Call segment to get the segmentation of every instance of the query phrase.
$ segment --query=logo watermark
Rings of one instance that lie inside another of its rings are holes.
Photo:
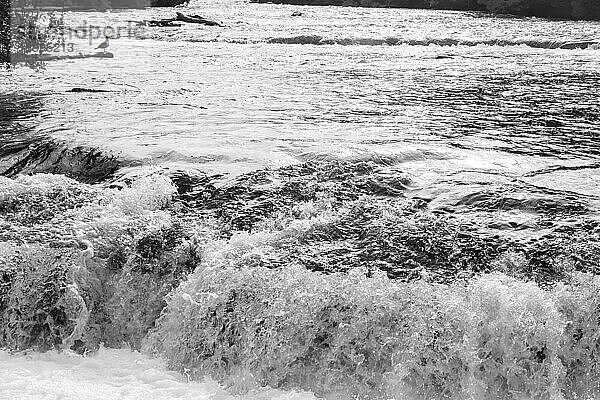
[[[142,24],[129,21],[126,25],[104,25],[102,26],[91,24],[84,20],[80,25],[73,27],[66,27],[64,34],[65,40],[73,42],[75,40],[81,41],[86,40],[90,46],[99,41],[104,40],[107,36],[111,39],[132,38],[138,39],[146,37],[146,26]]]
[[[108,22],[104,24],[94,23],[84,20],[65,22],[65,13],[53,11],[43,11],[29,7],[8,7],[10,0],[0,0],[0,63],[8,63],[35,62],[53,59],[60,59],[59,53],[78,55],[83,58],[99,52],[106,53],[111,40],[118,40],[124,38],[139,39],[145,37],[147,33],[145,23],[131,21],[124,23]],[[74,13],[69,18],[77,17],[84,14]]]
[[[48,51],[55,52],[60,50],[65,51],[75,51],[75,47],[86,42],[91,46],[107,38],[111,39],[132,38],[144,38],[146,34],[146,30],[145,26],[132,22],[128,22],[127,25],[116,25],[118,26],[106,25],[101,26],[90,24],[86,21],[77,26],[66,26],[61,22],[50,17],[50,23],[45,25],[33,24],[27,24],[13,25],[11,35],[14,44],[21,45],[17,48],[28,49],[35,51]]]

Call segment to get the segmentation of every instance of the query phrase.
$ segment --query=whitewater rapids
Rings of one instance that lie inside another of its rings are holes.
[[[213,381],[189,382],[185,375],[166,370],[161,360],[150,359],[139,353],[124,349],[102,349],[92,357],[85,357],[73,354],[52,352],[20,354],[12,355],[5,351],[0,351],[0,399],[5,400],[95,400],[118,399],[124,400],[137,399],[178,400],[182,399],[207,400],[226,400],[230,399],[249,400],[303,400],[316,399],[312,394],[268,389],[234,397]]]

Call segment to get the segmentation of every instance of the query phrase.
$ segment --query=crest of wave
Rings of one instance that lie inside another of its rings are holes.
[[[78,235],[90,238],[93,244],[101,249],[108,249],[121,245],[123,241],[132,241],[131,235],[127,232],[137,232],[153,230],[170,226],[171,222],[170,212],[166,211],[177,189],[168,178],[162,175],[154,174],[148,174],[137,179],[120,189],[110,189],[102,191],[102,196],[99,202],[73,211],[69,216],[75,221],[73,225]]]
[[[320,274],[292,264],[278,269],[263,268],[260,261],[284,246],[289,235],[300,237],[324,218],[309,215],[308,219],[288,229],[236,235],[231,240],[208,246],[201,265],[169,296],[162,316],[144,341],[144,351],[167,358],[170,367],[200,377],[208,375],[240,393],[259,386],[307,390],[332,399],[362,398],[427,399],[559,399],[598,395],[596,361],[599,339],[598,329],[600,280],[592,275],[576,274],[569,283],[545,290],[536,285],[498,272],[449,285],[432,284],[424,280],[407,283],[395,282],[383,274],[356,268],[348,274]]]
[[[172,220],[166,210],[176,189],[168,178],[157,175],[143,176],[120,190],[102,188],[79,183],[68,178],[45,174],[32,176],[22,176],[15,179],[2,178],[0,193],[0,206],[6,226],[13,230],[16,238],[29,244],[19,246],[9,240],[0,246],[0,345],[13,349],[33,348],[43,350],[54,348],[70,349],[74,344],[80,346],[82,337],[94,326],[98,325],[96,314],[103,312],[104,281],[121,271],[112,271],[101,260],[111,256],[119,246],[134,246],[137,235],[170,226]],[[43,237],[36,236],[41,232]]]
[[[87,232],[90,238],[101,236],[103,229],[116,229],[120,226],[144,225],[153,220],[159,225],[167,219],[167,214],[161,211],[169,205],[176,189],[168,177],[148,172],[147,174],[120,189],[109,189],[81,183],[63,176],[48,174],[38,174],[31,176],[19,176],[14,179],[0,177],[0,207],[5,218],[9,214],[11,223],[16,226],[43,225],[35,229],[41,230],[46,223],[49,227],[49,231],[63,234],[68,239],[80,229],[79,236],[83,236]]]

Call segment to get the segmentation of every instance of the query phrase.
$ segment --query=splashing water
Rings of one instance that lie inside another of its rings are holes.
[[[155,400],[268,400],[308,400],[316,398],[309,394],[264,390],[242,396],[232,396],[215,382],[189,382],[186,376],[166,369],[161,361],[150,359],[136,352],[102,348],[95,356],[83,357],[78,355],[52,352],[42,354],[36,353],[11,355],[4,351],[0,351],[0,399],[40,400],[60,399],[69,400],[103,400],[111,398],[130,400],[141,398]]]
[[[561,43],[597,39],[598,23],[502,18],[445,11],[304,7],[300,18],[291,16],[296,6],[200,0],[188,10],[225,22],[226,28],[190,26],[148,29],[144,36],[114,39],[114,60],[50,63],[42,76],[20,69],[0,72],[0,234],[0,346],[15,351],[48,351],[44,354],[0,352],[0,397],[51,398],[203,398],[292,399],[327,398],[462,399],[599,398],[597,373],[600,246],[600,149],[597,142],[599,53],[592,49],[561,50]],[[152,9],[67,14],[67,24],[113,25],[169,16],[172,10]],[[107,91],[70,91],[79,86]],[[74,39],[83,52],[91,45]]]

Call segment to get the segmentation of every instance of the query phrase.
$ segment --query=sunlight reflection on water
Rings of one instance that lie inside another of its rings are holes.
[[[552,21],[533,18],[497,18],[457,12],[262,5],[234,1],[222,2],[203,1],[193,3],[189,11],[224,23],[226,27],[184,26],[180,28],[146,28],[147,39],[121,38],[110,42],[115,59],[50,62],[42,75],[21,68],[11,73],[7,87],[46,93],[40,113],[31,117],[34,132],[75,143],[100,147],[151,164],[173,164],[232,174],[319,158],[385,159],[418,176],[438,176],[433,185],[448,181],[452,175],[474,169],[483,173],[502,174],[507,181],[545,168],[588,166],[600,155],[600,146],[596,140],[600,109],[596,94],[600,78],[599,52],[592,50],[565,50],[515,46],[364,45],[369,41],[396,37],[400,42],[445,39],[479,43],[502,41],[548,43],[596,37],[600,24],[592,22]],[[69,13],[66,18],[70,25],[122,25],[132,21],[165,17],[173,13],[168,8],[104,13]],[[315,36],[351,45],[272,44],[267,42],[300,36]],[[66,93],[73,87],[107,89],[108,93]],[[587,194],[598,189],[594,180],[575,189]],[[77,44],[80,51],[88,51],[90,45],[84,39]],[[303,12],[301,17],[290,16],[297,8]]]

